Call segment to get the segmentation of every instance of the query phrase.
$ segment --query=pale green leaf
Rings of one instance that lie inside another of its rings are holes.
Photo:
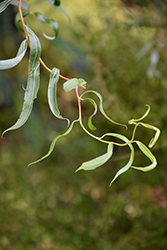
[[[43,160],[49,156],[52,152],[58,139],[62,137],[66,136],[70,133],[73,128],[74,123],[78,121],[76,120],[72,122],[70,126],[65,133],[62,134],[56,137],[51,144],[49,149],[48,153],[39,159],[29,164],[28,166],[35,164],[41,161],[42,160]]]
[[[122,174],[126,172],[131,166],[134,160],[134,149],[131,143],[127,143],[130,141],[124,136],[119,134],[113,133],[107,133],[101,137],[101,139],[105,137],[106,136],[112,136],[120,139],[124,141],[129,146],[131,151],[130,158],[127,164],[117,172],[110,184],[111,187],[112,184],[116,179],[117,178]]]
[[[63,89],[67,92],[71,91],[71,90],[75,89],[75,88],[79,83],[78,79],[74,78],[71,79],[67,81],[63,84]]]
[[[78,79],[80,85],[82,86],[86,86],[87,84],[87,83],[84,79],[80,78],[81,79]]]
[[[80,170],[92,170],[96,169],[96,168],[101,166],[108,161],[111,156],[112,156],[113,152],[113,144],[111,143],[108,144],[107,153],[104,154],[98,157],[86,162],[82,163],[82,164],[75,172],[79,171]]]
[[[2,1],[0,4],[0,13],[1,13],[9,6],[12,1],[13,0],[4,0],[6,1]]]
[[[156,131],[155,135],[151,140],[149,143],[149,146],[150,148],[154,146],[160,135],[160,129],[159,129],[156,127],[149,124],[141,123],[139,124],[149,129],[153,129],[152,130]]]
[[[157,163],[156,159],[149,149],[141,142],[139,141],[135,141],[138,146],[143,153],[149,158],[152,163],[153,164],[149,164],[151,165],[145,167],[141,167],[131,166],[132,168],[143,171],[145,172],[150,171],[156,167]]]
[[[0,70],[4,70],[12,68],[16,66],[23,58],[26,52],[27,48],[27,43],[25,39],[21,44],[19,48],[18,52],[15,58],[4,60],[0,60]]]
[[[53,68],[51,73],[50,76],[49,84],[48,89],[48,100],[49,106],[52,112],[56,117],[60,119],[64,119],[67,120],[69,126],[70,121],[66,118],[65,118],[60,115],[60,112],[58,108],[57,99],[57,83],[59,79],[59,75],[60,73],[59,69]]]
[[[97,92],[93,90],[87,90],[89,91],[85,91],[81,96],[81,98],[84,94],[89,93],[93,93],[98,97],[100,101],[100,106],[99,104],[100,111],[105,118],[111,122],[117,125],[123,126],[127,128],[127,126],[123,124],[116,122],[110,119],[106,113],[105,112],[103,108],[103,100],[101,95]]]
[[[97,107],[96,103],[93,99],[89,98],[86,98],[82,100],[84,101],[88,101],[92,103],[94,107],[94,111],[92,115],[89,117],[88,121],[88,125],[91,130],[96,130],[96,127],[92,124],[92,120],[93,116],[97,113]]]
[[[24,1],[22,0],[21,3],[21,8],[25,9],[26,10],[30,9],[28,8],[28,4]],[[18,2],[13,0],[11,1],[11,5],[18,6]]]

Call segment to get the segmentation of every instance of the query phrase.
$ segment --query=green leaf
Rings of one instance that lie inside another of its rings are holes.
[[[92,103],[94,107],[94,111],[92,115],[89,117],[88,121],[88,125],[91,130],[96,130],[96,127],[92,124],[92,120],[93,116],[97,113],[97,107],[96,103],[93,99],[89,98],[86,98],[82,100],[84,101],[88,101]]]
[[[35,164],[48,157],[52,152],[58,139],[65,136],[69,134],[73,128],[74,123],[79,121],[76,120],[72,122],[70,126],[65,133],[62,134],[56,137],[51,144],[51,145],[47,154],[39,159],[29,164],[28,166]]]
[[[44,24],[48,24],[53,30],[55,34],[56,38],[58,34],[58,27],[59,29],[58,24],[55,20],[46,18],[43,14],[36,12],[34,13],[40,22]]]
[[[143,153],[149,158],[152,163],[153,164],[149,164],[151,165],[145,167],[141,167],[131,166],[132,168],[143,171],[145,172],[150,171],[156,167],[157,163],[156,159],[152,153],[150,151],[143,143],[139,141],[135,141],[138,146]]]
[[[112,136],[120,139],[124,141],[125,143],[128,143],[128,144],[127,144],[130,148],[131,151],[130,158],[127,164],[122,168],[118,171],[112,180],[110,184],[110,187],[114,181],[122,174],[124,173],[131,167],[134,160],[134,149],[131,143],[129,143],[128,142],[130,141],[124,136],[119,134],[113,133],[107,133],[101,137],[101,139],[105,137],[106,136]]]
[[[98,97],[100,101],[100,106],[99,104],[100,111],[105,118],[111,122],[117,125],[123,126],[127,128],[127,126],[123,124],[116,122],[110,119],[105,112],[103,108],[103,100],[101,95],[97,92],[93,90],[87,90],[89,91],[85,91],[80,97],[82,97],[84,94],[89,93],[93,93]]]
[[[39,88],[39,57],[41,52],[41,48],[40,43],[37,37],[31,30],[31,29],[26,26],[27,31],[29,36],[31,50],[30,48],[29,72],[29,74],[26,91],[25,92],[24,101],[22,111],[19,118],[15,124],[11,127],[7,129],[3,132],[2,136],[8,131],[16,129],[20,127],[25,124],[25,123],[29,117],[32,110],[33,102],[37,95]]]
[[[30,53],[29,70],[29,74],[33,74],[32,73],[36,68],[38,66],[39,60],[41,53],[41,46],[40,42],[38,38],[31,29],[27,26],[26,25],[26,30],[27,30],[30,42],[30,48],[31,46]]]
[[[60,6],[59,7],[60,3],[60,0],[47,0],[47,2],[57,9],[59,11],[66,15],[69,21],[70,21],[70,18],[67,12]]]
[[[59,79],[59,75],[60,73],[59,69],[53,68],[51,73],[50,76],[49,84],[48,89],[48,100],[49,106],[52,112],[57,118],[67,120],[69,126],[70,121],[66,118],[62,117],[60,114],[60,112],[58,108],[57,99],[57,83]]]
[[[0,4],[0,13],[1,13],[9,6],[12,1],[13,0],[4,0],[6,1],[2,1]]]
[[[81,79],[78,79],[80,85],[82,86],[86,86],[87,84],[87,83],[84,79],[80,78]]]
[[[2,136],[8,131],[17,129],[24,125],[25,123],[28,119],[31,113],[33,104],[33,100],[36,98],[39,87],[39,65],[33,72],[31,76],[30,74],[28,79],[27,86],[25,93],[23,106],[22,111],[19,118],[15,124],[9,128],[5,130],[2,134]]]
[[[98,157],[86,162],[82,163],[82,164],[75,172],[79,171],[80,170],[92,170],[96,169],[96,168],[101,166],[108,161],[111,156],[112,156],[113,152],[113,143],[109,143],[108,146],[107,151],[108,152]]]
[[[141,125],[149,129],[151,129],[155,131],[156,131],[155,135],[151,140],[149,143],[149,146],[150,148],[154,146],[160,135],[160,129],[159,129],[156,127],[149,124],[142,123],[138,123]]]
[[[4,70],[12,68],[16,66],[23,58],[26,52],[27,48],[27,43],[25,39],[21,44],[19,48],[18,52],[15,58],[4,60],[0,60],[0,70]]]
[[[23,32],[24,32],[20,19],[20,15],[18,12],[15,17],[15,24],[17,28],[17,29]],[[22,13],[23,17],[26,17],[29,13],[29,8],[26,2],[22,1],[21,4],[21,8],[26,9],[24,10],[27,10]],[[11,5],[12,4],[18,6],[18,2],[12,1]]]
[[[78,79],[74,78],[72,79],[71,79],[67,81],[63,84],[63,89],[67,92],[71,91],[71,90],[75,89],[75,88],[79,83]]]

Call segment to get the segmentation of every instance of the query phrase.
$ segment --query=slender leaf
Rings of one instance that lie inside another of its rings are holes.
[[[4,70],[12,68],[16,66],[23,58],[26,52],[27,48],[27,43],[25,39],[21,44],[19,48],[18,52],[15,58],[4,60],[0,60],[0,70]]]
[[[13,0],[4,0],[6,1],[2,1],[0,4],[0,13],[1,13],[9,6],[12,1]]]
[[[31,49],[30,51],[30,55],[29,70],[29,74],[33,74],[32,73],[36,68],[38,66],[39,60],[41,53],[41,46],[40,42],[38,38],[31,29],[27,26],[26,25],[26,30],[27,30],[30,42]]]
[[[86,98],[82,100],[84,101],[88,101],[92,103],[94,107],[94,111],[92,115],[89,117],[88,121],[88,125],[91,130],[96,130],[96,127],[92,124],[92,120],[93,116],[97,113],[97,107],[96,103],[93,99],[89,98]]]
[[[69,21],[70,21],[70,18],[68,14],[60,5],[60,1],[58,0],[47,0],[47,2],[57,9],[59,11],[66,15]]]
[[[143,143],[139,141],[135,141],[138,146],[143,153],[149,158],[152,163],[153,164],[149,164],[151,165],[145,167],[141,167],[131,166],[132,168],[143,171],[145,172],[150,171],[156,167],[157,163],[156,159],[152,153],[150,151]]]
[[[86,86],[87,84],[87,83],[84,79],[80,78],[81,79],[78,79],[80,85],[82,86]]]
[[[132,119],[127,122],[130,124],[136,124],[136,122],[138,122],[142,120],[147,116],[150,111],[150,107],[148,104],[144,106],[147,106],[147,110],[143,116],[138,119]]]
[[[108,146],[107,151],[108,152],[98,157],[86,162],[82,163],[82,164],[75,172],[79,171],[80,170],[92,170],[96,169],[96,168],[101,166],[108,161],[111,156],[112,156],[113,152],[113,143],[109,143]]]
[[[49,106],[52,112],[56,117],[60,119],[64,119],[67,120],[69,126],[70,121],[66,118],[65,118],[60,115],[60,112],[58,108],[57,99],[57,83],[59,79],[59,75],[60,73],[59,69],[53,68],[51,73],[50,76],[49,84],[48,89],[48,100]]]
[[[71,79],[67,81],[63,84],[63,89],[67,92],[71,91],[71,90],[75,89],[75,87],[79,84],[79,80],[76,78],[72,78],[74,79]]]
[[[43,35],[46,39],[50,40],[54,40],[55,38],[55,36],[51,36],[53,37],[46,35],[43,31]]]
[[[33,100],[36,98],[39,87],[39,65],[33,72],[33,74],[29,76],[27,84],[27,88],[25,92],[24,101],[22,111],[19,118],[15,124],[9,128],[5,130],[2,134],[2,136],[8,131],[17,129],[24,125],[25,123],[28,119],[31,113],[33,104]]]
[[[149,148],[153,147],[158,139],[160,135],[160,129],[159,129],[156,127],[148,124],[142,123],[139,124],[145,127],[153,130],[156,131],[155,135],[151,140],[149,143]]]
[[[130,158],[127,164],[122,168],[118,171],[112,180],[110,184],[111,187],[112,184],[116,179],[117,178],[122,174],[128,170],[131,166],[134,160],[134,149],[131,143],[127,143],[130,141],[124,136],[119,134],[113,133],[107,133],[101,137],[101,139],[105,137],[106,136],[112,136],[120,139],[124,141],[129,146],[131,151]]]
[[[105,112],[103,108],[103,100],[101,95],[97,92],[93,90],[87,90],[89,91],[85,91],[81,96],[81,98],[84,94],[89,93],[93,93],[99,98],[100,102],[100,107],[99,105],[100,111],[105,118],[111,122],[117,125],[124,126],[127,128],[127,126],[123,124],[116,122],[110,119]]]
[[[43,160],[49,156],[52,152],[58,139],[65,136],[69,134],[73,128],[74,123],[78,121],[76,120],[72,122],[69,128],[68,128],[66,132],[56,137],[51,144],[49,150],[47,154],[39,159],[29,164],[28,166],[35,164],[41,161],[42,160]]]
[[[36,12],[34,13],[40,22],[44,24],[48,24],[53,30],[54,31],[56,38],[58,34],[58,24],[55,20],[46,18],[43,14]]]
[[[29,74],[26,91],[25,92],[24,101],[22,111],[19,118],[15,124],[11,127],[5,130],[2,135],[8,131],[16,129],[20,127],[25,124],[25,123],[29,117],[32,110],[33,102],[37,95],[39,88],[39,57],[41,52],[41,48],[40,43],[38,39],[35,34],[31,31],[31,29],[26,26],[29,37],[30,43],[30,47],[31,47],[30,51],[29,70]]]

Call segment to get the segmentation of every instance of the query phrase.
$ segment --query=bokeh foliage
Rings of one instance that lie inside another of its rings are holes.
[[[12,132],[0,141],[0,165],[1,173],[0,183],[1,187],[0,202],[0,248],[5,249],[63,249],[67,250],[78,249],[112,249],[116,250],[127,249],[133,250],[140,249],[146,250],[157,249],[166,250],[167,246],[166,236],[167,232],[166,219],[167,196],[166,163],[166,122],[167,118],[166,105],[166,50],[165,7],[161,8],[162,1],[156,1],[152,4],[142,0],[142,5],[135,1],[86,1],[62,1],[62,5],[71,17],[71,24],[61,13],[51,10],[51,6],[46,8],[46,1],[30,1],[30,5],[43,13],[48,17],[58,20],[60,29],[58,39],[49,43],[42,35],[43,27],[39,22],[36,26],[33,18],[26,20],[41,38],[42,42],[42,55],[48,65],[60,68],[64,75],[70,77],[82,77],[86,79],[91,88],[101,92],[105,99],[105,111],[117,120],[124,122],[132,118],[135,110],[136,116],[140,117],[145,109],[145,104],[150,104],[151,110],[148,121],[162,129],[162,135],[154,152],[158,161],[158,167],[152,172],[145,174],[131,170],[117,181],[112,188],[108,188],[109,182],[119,168],[127,161],[128,153],[120,149],[116,151],[116,156],[103,167],[93,172],[82,172],[74,174],[75,169],[85,160],[91,156],[96,156],[102,153],[101,144],[86,137],[78,126],[68,137],[61,140],[50,158],[41,163],[37,166],[27,169],[26,165],[31,161],[32,157],[36,158],[46,152],[52,138],[65,128],[65,122],[59,121],[52,116],[46,103],[46,96],[47,86],[49,75],[42,70],[42,88],[39,93],[32,116],[28,122],[21,130]],[[1,132],[15,122],[20,112],[23,92],[22,87],[27,77],[27,64],[26,60],[14,69],[4,72],[0,71],[0,118]],[[15,56],[16,50],[22,38],[15,28],[12,21],[14,17],[13,8],[9,7],[5,12],[0,15],[2,26],[0,34],[0,58]],[[73,118],[77,116],[76,101],[74,94],[64,94],[60,82],[59,89],[59,98],[60,108],[64,115],[69,114]],[[107,122],[98,113],[98,133],[113,132],[121,132]],[[159,59],[152,76],[148,76],[147,71],[151,64],[151,53],[158,48],[159,54]],[[137,136],[148,144],[151,133],[147,135],[145,130],[141,129]],[[137,165],[145,165],[148,161],[139,154],[136,161]],[[149,43],[154,44],[141,57],[141,49]],[[85,114],[90,114],[90,105],[84,107]],[[127,136],[131,133],[127,130]]]

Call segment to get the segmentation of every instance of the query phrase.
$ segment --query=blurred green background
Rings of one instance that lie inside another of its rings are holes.
[[[41,87],[31,115],[27,123],[20,129],[7,133],[0,141],[0,250],[103,250],[142,250],[167,249],[167,173],[166,163],[167,111],[166,105],[167,95],[167,36],[166,27],[167,1],[157,0],[152,1],[140,0],[106,0],[76,1],[62,0],[62,6],[67,12],[71,19],[70,23],[66,16],[54,9],[45,0],[39,1],[32,0],[28,2],[31,10],[43,13],[46,17],[55,19],[59,25],[59,36],[53,41],[46,40],[42,34],[43,30],[47,35],[53,36],[53,31],[47,26],[43,25],[33,16],[29,16],[24,19],[38,36],[42,45],[42,58],[50,68],[56,67],[61,70],[61,74],[69,78],[78,77],[83,78],[88,82],[87,89],[93,89],[100,92],[104,98],[104,107],[106,112],[112,119],[125,124],[131,119],[141,117],[146,110],[145,104],[149,104],[152,110],[145,121],[161,129],[161,136],[153,150],[158,162],[157,169],[147,173],[131,170],[119,177],[110,188],[109,183],[116,173],[128,160],[129,150],[116,148],[113,157],[103,166],[95,171],[74,173],[81,163],[99,155],[105,152],[105,146],[89,137],[76,125],[71,133],[66,137],[59,140],[51,156],[39,164],[27,168],[28,163],[39,158],[46,153],[53,138],[64,131],[66,127],[66,123],[52,116],[47,103],[47,87],[49,75],[41,66]],[[0,132],[14,124],[21,111],[24,91],[22,87],[26,85],[28,61],[27,55],[18,66],[12,69],[0,72]],[[22,39],[21,33],[16,30],[14,23],[14,16],[17,11],[15,7],[9,6],[0,16],[1,29],[0,34],[0,59],[13,58]],[[59,80],[58,103],[62,114],[72,120],[77,118],[78,114],[76,98],[74,92],[64,93],[62,87],[63,81]],[[121,127],[113,126],[98,113],[94,119],[94,124],[98,129],[96,133],[100,136],[106,132],[115,132],[130,136],[132,131],[130,126],[128,131]],[[147,144],[154,134],[143,128],[138,128],[137,138]],[[147,159],[137,150],[135,165],[144,166],[148,164]],[[92,113],[91,105],[85,104],[83,111],[85,119]]]

